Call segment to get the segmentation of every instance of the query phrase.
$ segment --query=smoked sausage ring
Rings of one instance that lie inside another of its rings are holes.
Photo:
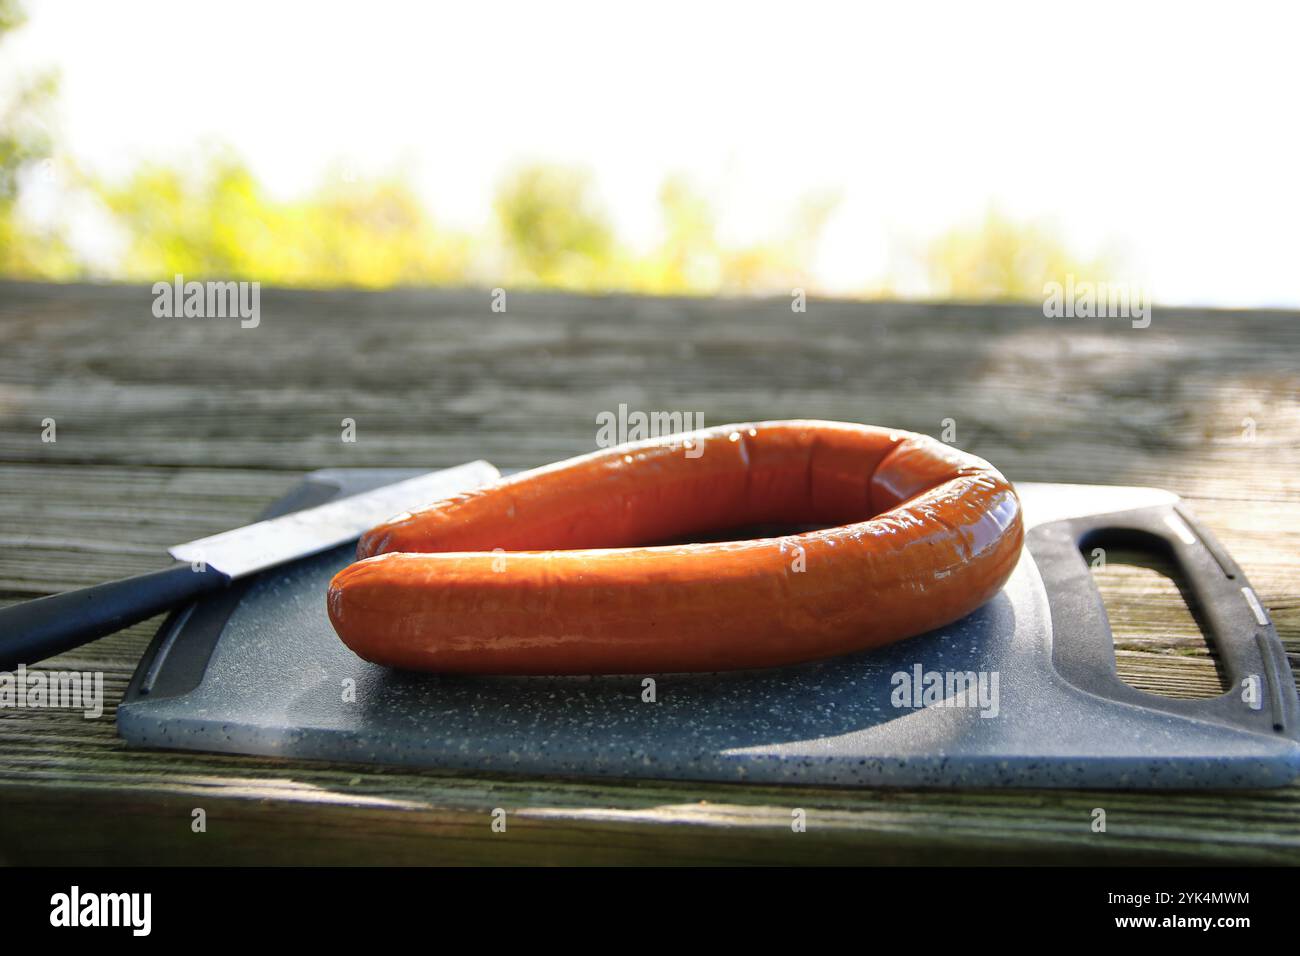
[[[329,618],[343,642],[365,660],[400,668],[475,674],[631,674],[725,670],[790,664],[888,644],[957,620],[992,598],[1010,576],[1022,551],[1021,505],[1011,484],[987,462],[919,434],[855,424],[817,421],[774,421],[731,425],[603,450],[519,474],[393,519],[365,534],[358,547],[358,561],[335,575],[328,592]],[[824,530],[744,541],[645,546],[718,529],[759,523],[826,526]]]

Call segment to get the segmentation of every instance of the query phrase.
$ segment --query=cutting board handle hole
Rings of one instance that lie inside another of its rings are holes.
[[[1200,607],[1186,577],[1161,539],[1127,533],[1113,537],[1102,532],[1088,536],[1080,547],[1106,608],[1112,634],[1118,678],[1138,690],[1171,698],[1200,699],[1217,697],[1231,689],[1214,641],[1210,635]]]

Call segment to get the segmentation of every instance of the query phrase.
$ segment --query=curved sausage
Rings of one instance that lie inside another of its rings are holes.
[[[1023,536],[1020,504],[1010,483],[985,461],[918,434],[854,424],[812,421],[778,421],[716,427],[673,438],[688,445],[650,441],[612,448],[516,475],[386,522],[361,538],[357,561],[332,579],[328,599],[329,617],[344,643],[366,660],[400,668],[480,674],[597,674],[708,671],[785,665],[888,644],[959,619],[997,594],[1019,560]],[[833,526],[797,535],[734,542],[641,546],[712,530],[761,522]]]

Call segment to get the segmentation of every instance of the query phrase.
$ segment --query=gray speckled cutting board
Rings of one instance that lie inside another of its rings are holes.
[[[349,547],[278,569],[172,616],[141,663],[117,715],[121,736],[141,746],[532,774],[600,775],[845,785],[1215,787],[1283,785],[1300,771],[1294,688],[1276,634],[1232,605],[1224,608],[1234,626],[1244,620],[1255,630],[1232,661],[1234,689],[1210,701],[1171,701],[1131,689],[1115,680],[1109,632],[1075,640],[1095,609],[1073,566],[1040,574],[1040,563],[1069,563],[1060,549],[1079,551],[1070,520],[1115,511],[1169,521],[1178,499],[1158,490],[1020,484],[1029,525],[1057,534],[1056,553],[1034,534],[1011,581],[991,603],[956,624],[885,649],[790,668],[708,675],[659,674],[642,677],[482,678],[401,673],[363,662],[338,641],[325,614],[325,590],[330,577],[353,558]],[[286,510],[407,477],[410,471],[335,470],[315,473],[283,505]],[[1234,684],[1256,676],[1260,694],[1245,702]],[[1224,570],[1227,599],[1245,582]],[[957,675],[974,677],[973,691],[963,691]],[[1065,639],[1093,655],[1062,651]]]

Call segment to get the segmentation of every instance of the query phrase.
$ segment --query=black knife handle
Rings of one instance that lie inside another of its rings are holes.
[[[206,565],[197,569],[188,562],[178,562],[171,567],[107,583],[45,597],[0,609],[0,671],[11,671],[21,663],[30,665],[139,622],[203,594],[229,585],[231,577]]]

